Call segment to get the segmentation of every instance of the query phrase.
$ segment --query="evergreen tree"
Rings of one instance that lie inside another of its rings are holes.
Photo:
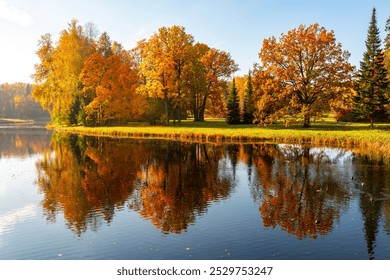
[[[252,80],[250,70],[247,78],[245,92],[243,106],[243,123],[248,124],[252,124],[253,122],[255,109],[254,104],[253,97],[253,93]]]
[[[97,50],[104,58],[108,58],[113,54],[112,49],[112,44],[111,40],[109,36],[105,31],[99,38],[98,42],[97,43]]]
[[[385,42],[385,48],[384,53],[385,65],[387,72],[387,78],[390,82],[390,17],[389,17],[386,22],[385,30],[387,34],[386,33]],[[386,107],[388,120],[390,120],[390,103],[386,105]],[[390,98],[390,89],[388,89],[387,96],[389,100]]]
[[[372,128],[375,119],[384,118],[386,113],[385,105],[389,103],[387,95],[388,87],[387,72],[384,63],[384,53],[381,47],[381,40],[379,36],[379,31],[377,27],[376,12],[375,7],[373,10],[368,32],[366,43],[366,50],[363,56],[363,61],[360,62],[360,68],[358,78],[356,85],[357,96],[356,97],[356,108],[359,116],[369,119],[371,128]]]
[[[227,105],[227,109],[228,111],[226,120],[228,124],[239,124],[240,122],[240,115],[239,100],[234,78],[233,77],[232,87],[229,93],[228,98]]]
[[[385,64],[388,74],[388,79],[390,79],[390,17],[389,17],[386,22],[385,30],[387,33],[385,40]]]

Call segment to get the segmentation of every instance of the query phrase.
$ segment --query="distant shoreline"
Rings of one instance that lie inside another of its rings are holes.
[[[21,119],[5,118],[0,118],[0,124],[15,123],[32,123],[35,121],[32,119]]]

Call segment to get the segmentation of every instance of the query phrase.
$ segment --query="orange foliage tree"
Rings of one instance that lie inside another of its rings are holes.
[[[142,41],[140,45],[141,49],[141,73],[144,83],[140,90],[150,96],[164,100],[165,122],[168,123],[170,118],[181,120],[181,115],[182,111],[187,109],[191,110],[195,121],[204,121],[204,117],[206,106],[214,108],[218,111],[224,111],[224,100],[223,93],[226,86],[226,79],[230,77],[238,68],[228,53],[214,48],[210,48],[205,44],[200,43],[194,44],[194,39],[192,35],[186,33],[184,27],[177,26],[163,27],[146,42]]]
[[[253,70],[255,74],[252,81],[254,90],[255,109],[254,116],[256,122],[265,125],[270,125],[277,121],[281,116],[286,116],[288,113],[288,99],[279,99],[279,95],[282,91],[282,87],[276,78],[272,76],[269,70],[265,70],[257,67]],[[288,125],[288,118],[284,118],[287,125]]]
[[[309,127],[311,118],[316,118],[329,111],[330,101],[352,87],[353,68],[348,61],[349,53],[342,50],[341,44],[336,42],[333,31],[328,32],[325,28],[321,27],[317,24],[313,24],[307,27],[303,25],[291,30],[286,34],[282,34],[278,42],[274,36],[264,40],[259,55],[262,64],[261,71],[269,74],[280,86],[280,90],[268,93],[265,89],[260,99],[273,99],[279,104],[275,105],[284,110],[273,110],[264,115],[264,121],[279,119],[287,115],[294,119],[302,118],[304,127]],[[257,111],[260,112],[268,108],[261,105],[268,103],[260,101],[257,105]]]
[[[85,63],[81,74],[80,79],[83,84],[83,92],[86,98],[92,101],[85,106],[86,120],[88,124],[92,124],[103,125],[115,122],[133,121],[142,119],[146,104],[144,98],[135,91],[138,86],[138,72],[131,57],[128,52],[124,51],[120,45],[116,43],[112,45],[107,34],[103,33],[100,39],[99,45],[96,52],[89,57]]]

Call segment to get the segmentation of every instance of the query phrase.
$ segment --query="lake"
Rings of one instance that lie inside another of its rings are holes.
[[[390,167],[386,161],[371,158],[360,151],[283,144],[249,143],[232,144],[184,142],[154,139],[119,139],[57,134],[35,125],[0,127],[0,259],[154,259],[288,259],[306,260],[311,259],[390,259]]]

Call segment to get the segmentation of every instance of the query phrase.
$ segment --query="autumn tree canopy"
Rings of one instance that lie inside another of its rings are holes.
[[[53,42],[51,34],[44,34],[38,44],[37,54],[40,61],[36,64],[33,76],[35,83],[33,90],[33,97],[43,105],[49,112],[53,122],[70,125],[74,124],[103,125],[129,121],[142,120],[146,109],[145,98],[135,91],[140,83],[138,62],[131,52],[124,49],[120,43],[111,40],[107,33],[103,32],[100,37],[96,39],[97,34],[96,27],[90,23],[83,27],[76,20],[72,20],[67,29],[61,31],[58,42]]]
[[[178,114],[179,123],[180,121],[182,108],[186,106],[185,94],[186,86],[186,77],[188,73],[192,57],[192,47],[194,40],[193,36],[185,32],[185,27],[173,26],[168,28],[164,27],[160,28],[146,43],[142,51],[142,58],[141,67],[146,83],[145,82],[146,91],[154,97],[160,98],[164,100],[166,122],[169,122],[171,110]]]
[[[239,70],[238,66],[231,57],[228,52],[219,50],[214,48],[210,48],[200,59],[203,66],[206,72],[206,90],[205,94],[202,98],[202,102],[199,111],[199,121],[204,121],[204,114],[208,100],[214,109],[216,108],[220,111],[223,111],[224,104],[224,100],[223,93],[227,88],[227,81],[235,72]]]
[[[226,81],[238,68],[229,53],[210,47],[202,43],[196,43],[192,35],[186,33],[185,28],[180,26],[174,26],[161,28],[147,41],[141,45],[141,62],[140,64],[141,74],[144,79],[144,84],[140,90],[146,92],[148,96],[162,99],[164,103],[165,116],[164,121],[168,124],[170,119],[178,119],[180,123],[182,112],[190,109],[195,121],[204,121],[204,116],[207,104],[211,102],[213,107],[217,107],[222,111],[224,106],[223,92]]]
[[[36,53],[39,59],[32,76],[35,82],[32,95],[49,112],[53,122],[65,124],[103,125],[125,123],[132,121],[146,121],[165,124],[188,117],[193,117],[194,121],[204,121],[205,116],[226,116],[228,101],[227,94],[232,75],[238,70],[238,66],[228,52],[211,47],[204,43],[198,41],[181,26],[162,27],[149,38],[139,41],[136,48],[127,51],[120,43],[111,40],[108,34],[104,32],[99,37],[96,27],[91,23],[81,27],[76,20],[72,20],[66,29],[61,32],[58,40],[54,41],[51,34],[44,34],[38,42],[38,49]],[[366,101],[362,90],[369,88],[361,83],[353,89],[355,75],[354,69],[348,61],[349,55],[336,40],[333,31],[329,31],[315,23],[309,26],[302,25],[281,35],[279,39],[272,37],[265,39],[259,54],[260,62],[247,78],[237,76],[236,85],[239,98],[239,112],[244,123],[257,123],[269,125],[281,120],[287,125],[299,121],[306,127],[310,126],[311,120],[317,119],[333,110],[337,119],[353,110],[353,96],[357,93]],[[388,86],[383,89],[383,97],[379,102],[383,112],[389,95]],[[384,64],[389,68],[389,34],[386,38]],[[21,109],[25,102],[19,98],[14,101]],[[367,82],[373,77],[369,72],[365,72]],[[366,57],[363,62],[369,67]],[[388,33],[390,24],[386,23]],[[372,110],[365,106],[367,112]]]
[[[58,43],[54,45],[50,34],[43,35],[38,43],[39,47],[37,54],[41,62],[35,65],[35,72],[33,75],[36,85],[33,89],[33,97],[41,103],[43,107],[49,111],[53,121],[68,124],[74,124],[78,122],[79,114],[82,110],[80,100],[82,86],[79,77],[85,61],[91,55],[93,48],[93,41],[85,34],[82,26],[80,26],[76,20],[72,20],[67,29],[63,30],[60,35]]]
[[[116,42],[112,43],[108,35],[104,32],[99,39],[96,52],[87,59],[81,72],[80,79],[83,85],[83,97],[87,100],[85,104],[86,124],[103,125],[113,123],[120,121],[140,120],[143,115],[145,105],[146,107],[145,99],[136,92],[138,84],[138,70],[134,63],[134,61],[128,52],[123,49],[121,45]]]
[[[268,73],[270,79],[279,84],[280,89],[276,91],[265,91],[259,96],[256,106],[257,113],[270,109],[264,106],[263,99],[271,99],[278,104],[272,105],[279,110],[271,110],[258,121],[265,123],[269,119],[276,120],[288,116],[294,119],[303,118],[303,126],[308,127],[312,118],[320,117],[324,113],[328,112],[330,100],[344,91],[349,90],[353,75],[353,67],[348,63],[349,53],[342,50],[341,44],[336,42],[333,31],[328,32],[325,28],[321,27],[317,24],[313,24],[307,27],[303,25],[291,30],[286,34],[282,34],[278,41],[274,36],[264,40],[259,55],[261,62],[261,67],[257,75]],[[260,86],[268,86],[266,82]]]

